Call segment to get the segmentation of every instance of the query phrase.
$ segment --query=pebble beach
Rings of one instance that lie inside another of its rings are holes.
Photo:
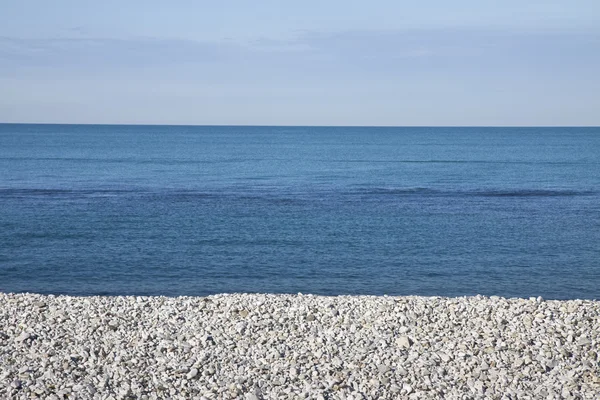
[[[226,294],[203,297],[76,297],[0,293],[0,399],[17,399],[325,399],[600,399],[600,302],[586,300],[548,301],[541,298],[511,299],[478,296],[453,298],[431,297],[349,296],[330,297],[306,295]]]

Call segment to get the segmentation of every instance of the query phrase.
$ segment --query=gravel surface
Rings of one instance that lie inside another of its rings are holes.
[[[480,297],[443,298],[431,297],[402,297],[235,294],[200,297],[74,297],[0,293],[0,399],[149,399],[160,398],[187,399],[384,399],[388,398],[503,399],[600,399],[600,301],[552,301]]]

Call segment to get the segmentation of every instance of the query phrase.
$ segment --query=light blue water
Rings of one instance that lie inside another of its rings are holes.
[[[82,294],[204,295],[221,292],[298,292],[324,294],[463,295],[542,296],[546,298],[600,298],[600,128],[400,128],[226,127],[31,125],[0,124],[0,291]]]

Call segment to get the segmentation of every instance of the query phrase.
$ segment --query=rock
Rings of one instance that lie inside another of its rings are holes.
[[[119,324],[118,320],[114,319],[113,319],[109,321],[107,325],[111,330],[117,330],[119,326]]]
[[[247,323],[243,321],[236,323],[235,329],[238,333],[242,333],[246,330],[247,324]]]
[[[407,349],[412,345],[412,341],[410,340],[408,336],[401,336],[396,339],[396,344],[399,348],[403,349]]]
[[[186,379],[190,380],[194,378],[198,375],[198,369],[194,368],[193,368],[187,373],[186,378]]]
[[[430,398],[596,398],[600,377],[597,372],[598,357],[600,301],[553,301],[476,297],[446,298],[354,296],[327,297],[307,295],[223,294],[206,297],[74,297],[0,293],[0,398],[86,398],[151,400],[157,398],[226,399],[315,398],[365,399]]]
[[[513,362],[514,367],[519,368],[524,364],[524,360],[521,358],[517,358],[514,362],[514,364]]]
[[[27,372],[31,372],[31,368],[28,366],[24,366],[18,369],[19,374],[22,374]]]
[[[14,340],[17,342],[23,342],[30,338],[31,338],[31,334],[28,332],[23,332]]]
[[[384,374],[390,371],[390,367],[384,364],[379,364],[377,368],[380,374]]]
[[[580,346],[587,346],[591,344],[592,343],[591,340],[586,337],[582,337],[577,341],[577,345]]]

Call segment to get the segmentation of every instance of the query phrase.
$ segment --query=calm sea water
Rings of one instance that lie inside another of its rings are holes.
[[[600,128],[388,128],[23,125],[1,124],[0,129],[0,291],[87,295],[204,295],[222,292],[257,292],[338,294],[542,296],[546,298],[600,298]]]

